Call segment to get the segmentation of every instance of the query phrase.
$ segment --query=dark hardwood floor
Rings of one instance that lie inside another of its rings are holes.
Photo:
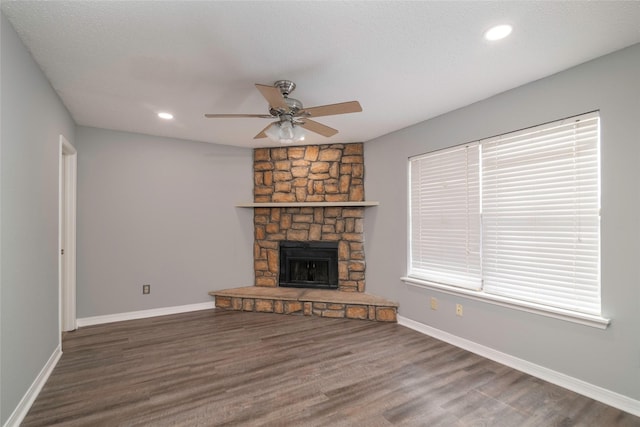
[[[63,342],[64,354],[23,422],[22,426],[222,426],[226,425],[321,426],[640,426],[639,418],[398,325],[378,322],[228,311],[207,310],[198,312],[87,327],[65,335]]]

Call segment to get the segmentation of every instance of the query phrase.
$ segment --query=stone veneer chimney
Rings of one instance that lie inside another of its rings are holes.
[[[254,203],[345,202],[364,202],[364,160],[362,143],[348,144],[316,145],[254,149]],[[254,212],[254,227],[255,231],[254,254],[255,286],[277,287],[279,272],[279,242],[283,240],[298,241],[338,241],[338,257],[339,291],[365,291],[364,223],[364,207],[344,206],[319,207],[311,205],[297,207],[255,207]]]

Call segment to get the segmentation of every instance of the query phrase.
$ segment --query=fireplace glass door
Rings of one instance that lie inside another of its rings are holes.
[[[279,286],[286,287],[318,288],[333,289],[338,289],[338,247],[337,242],[304,242],[282,241],[280,245],[280,267]]]

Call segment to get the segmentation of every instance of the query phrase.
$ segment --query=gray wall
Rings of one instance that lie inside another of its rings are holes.
[[[63,135],[74,144],[74,123],[63,105],[3,14],[1,18],[1,71],[1,164],[1,248],[0,367],[1,386],[0,423],[4,424],[59,343],[58,282],[58,185],[59,135]]]
[[[251,209],[234,208],[237,202],[252,200],[252,150],[232,147],[84,127],[78,127],[76,135],[78,155],[77,306],[78,318],[213,301],[207,292],[212,290],[253,285],[253,213]],[[151,294],[142,296],[142,284],[151,284]]]
[[[365,143],[366,181],[367,199],[380,201],[380,207],[367,209],[366,222],[367,290],[400,301],[400,315],[463,338],[636,399],[640,399],[640,226],[638,214],[640,203],[640,44],[631,47],[461,109]],[[598,109],[601,114],[602,204],[602,296],[604,316],[613,319],[609,329],[601,330],[403,284],[398,278],[406,274],[407,256],[407,157]],[[439,311],[429,310],[429,299],[432,295],[440,300]],[[454,310],[456,301],[464,305],[464,317],[456,318]]]
[[[399,301],[402,316],[636,399],[640,399],[640,261],[640,224],[638,220],[640,169],[640,46],[635,46],[365,144],[367,200],[381,200],[381,206],[366,209],[367,290]],[[72,119],[3,15],[1,19],[0,204],[1,259],[0,264],[0,421],[3,425],[58,344],[58,138],[61,133],[78,149],[78,317],[84,317],[211,301],[207,291],[252,284],[252,210],[233,208],[234,202],[251,200],[252,178],[251,150],[90,128],[75,128]],[[409,156],[597,109],[602,113],[602,274],[604,315],[614,319],[608,330],[600,330],[401,284],[399,278],[406,273],[407,160]],[[465,317],[456,318],[453,307],[456,302],[464,303]],[[428,310],[430,295],[440,299],[439,311]],[[142,283],[152,284],[151,295],[141,296]]]

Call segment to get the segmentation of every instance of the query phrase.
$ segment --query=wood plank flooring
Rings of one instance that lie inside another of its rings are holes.
[[[63,341],[64,354],[23,422],[23,426],[366,426],[640,426],[639,418],[504,366],[396,324],[365,321],[211,310],[88,327],[66,334]]]

